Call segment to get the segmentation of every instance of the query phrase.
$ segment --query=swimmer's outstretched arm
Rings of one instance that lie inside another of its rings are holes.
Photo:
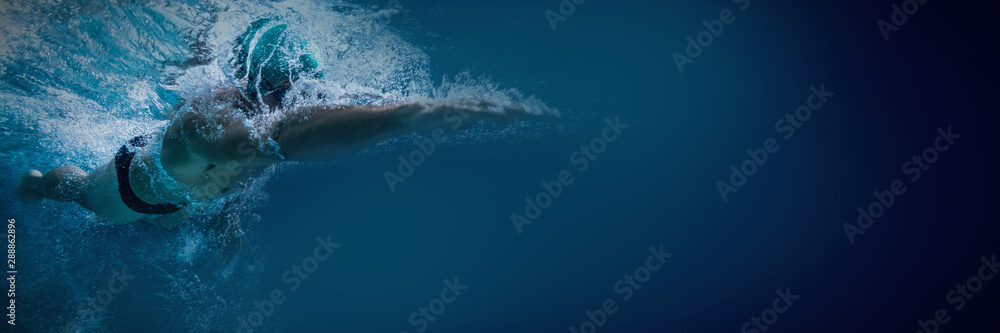
[[[444,132],[456,131],[485,120],[506,124],[512,123],[519,118],[547,118],[529,113],[531,107],[517,103],[505,106],[499,106],[482,100],[465,99],[448,101],[416,101],[384,106],[351,105],[302,107],[290,112],[274,125],[273,138],[289,161],[322,161],[351,152],[386,138],[410,132],[431,132],[439,129]],[[536,110],[548,114],[550,110]]]
[[[352,152],[386,138],[411,132],[456,131],[484,120],[510,124],[520,118],[550,119],[558,115],[558,111],[541,106],[530,106],[517,103],[501,106],[477,99],[453,100],[414,101],[382,106],[360,105],[341,105],[301,107],[287,111],[264,128],[250,128],[245,119],[230,112],[187,112],[175,119],[168,128],[164,137],[161,162],[175,170],[187,171],[200,178],[203,171],[217,165],[228,166],[233,163],[245,165],[266,165],[287,161],[323,161]],[[284,158],[279,157],[273,150],[261,148],[260,139],[271,139],[276,142]]]

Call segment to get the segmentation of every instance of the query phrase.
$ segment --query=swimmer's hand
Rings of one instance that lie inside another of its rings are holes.
[[[217,249],[219,252],[219,258],[222,263],[228,263],[234,260],[242,248],[242,238],[243,232],[240,225],[239,208],[241,201],[235,200],[227,203],[223,211],[214,216],[211,220],[208,227],[205,231],[205,235],[216,241]]]

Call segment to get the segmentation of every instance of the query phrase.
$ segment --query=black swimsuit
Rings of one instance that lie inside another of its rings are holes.
[[[136,212],[146,214],[155,214],[160,215],[173,213],[182,209],[185,204],[164,203],[158,204],[150,204],[141,200],[135,193],[130,184],[129,175],[130,165],[136,153],[129,148],[138,148],[145,147],[149,142],[150,137],[148,134],[135,137],[126,144],[122,146],[115,157],[115,163],[120,195],[123,201],[127,207]]]

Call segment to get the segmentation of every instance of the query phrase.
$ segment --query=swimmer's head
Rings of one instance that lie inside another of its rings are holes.
[[[319,69],[320,65],[310,50],[309,42],[288,32],[288,24],[281,23],[274,19],[267,18],[254,21],[245,33],[239,36],[234,47],[236,74],[236,79],[247,80],[245,92],[251,100],[264,102],[269,105],[279,104],[294,81],[301,78],[323,78],[323,72]]]

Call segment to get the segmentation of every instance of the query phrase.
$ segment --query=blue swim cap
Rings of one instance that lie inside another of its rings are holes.
[[[279,84],[285,81],[292,82],[300,78],[323,78],[323,73],[319,69],[319,62],[310,53],[308,41],[296,38],[287,32],[288,24],[280,23],[274,19],[267,18],[254,21],[247,31],[238,37],[234,52],[237,78],[247,78],[246,95],[253,100],[258,100],[266,94],[273,93],[280,103],[288,87],[280,87]]]

